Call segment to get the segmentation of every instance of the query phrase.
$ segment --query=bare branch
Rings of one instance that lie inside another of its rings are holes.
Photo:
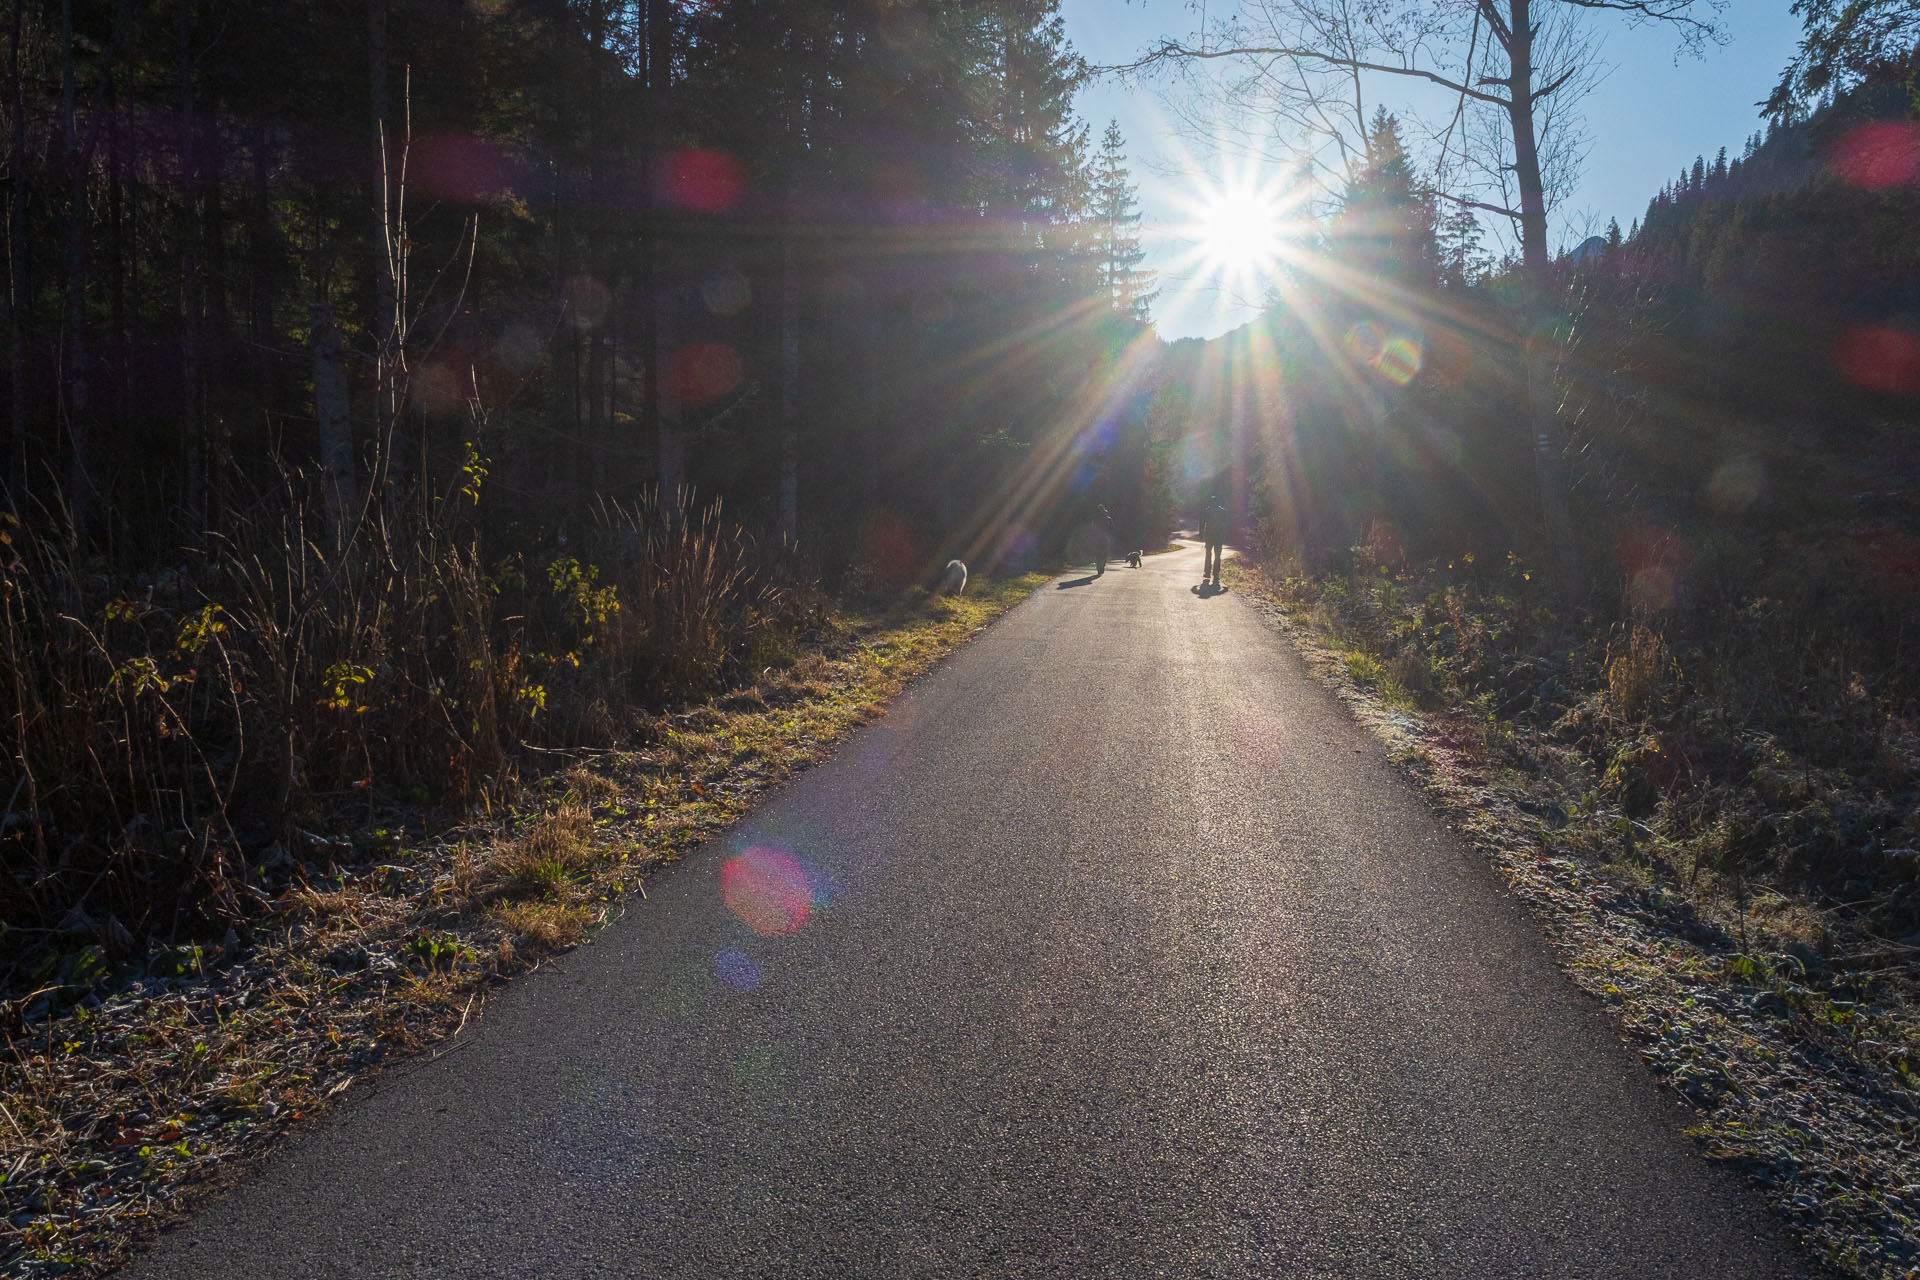
[[[1504,206],[1478,201],[1452,194],[1442,190],[1434,190],[1431,194],[1435,197],[1449,202],[1460,207],[1483,211],[1516,220],[1522,216],[1519,211]]]
[[[1529,101],[1536,102],[1546,97],[1565,85],[1584,69],[1581,65],[1575,64],[1544,86],[1529,95]]]
[[[1174,60],[1210,60],[1249,57],[1286,57],[1311,61],[1352,71],[1368,71],[1429,81],[1458,94],[1503,107],[1509,105],[1506,98],[1458,83],[1431,71],[1408,66],[1396,66],[1341,57],[1318,50],[1270,46],[1239,46],[1205,50],[1192,48],[1175,41],[1165,41],[1150,53],[1132,63],[1095,68],[1098,72],[1132,73]]]

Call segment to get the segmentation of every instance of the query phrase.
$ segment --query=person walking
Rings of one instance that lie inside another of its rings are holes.
[[[1113,539],[1113,525],[1111,517],[1105,505],[1101,504],[1097,508],[1091,531],[1094,544],[1096,576],[1104,575],[1106,564],[1112,553]]]
[[[1221,566],[1228,515],[1224,501],[1216,494],[1202,513],[1201,534],[1204,546],[1202,586],[1211,584],[1215,588],[1221,587]]]

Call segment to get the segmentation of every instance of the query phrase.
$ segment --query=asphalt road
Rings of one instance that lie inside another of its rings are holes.
[[[1802,1267],[1748,1191],[1680,1136],[1687,1117],[1620,1044],[1600,1011],[1557,972],[1538,933],[1482,861],[1434,819],[1279,639],[1236,595],[1197,595],[1198,550],[1047,587],[912,690],[822,767],[781,792],[732,838],[649,882],[651,899],[589,946],[511,988],[448,1057],[387,1074],[131,1268],[136,1277],[1207,1277],[1786,1276]]]

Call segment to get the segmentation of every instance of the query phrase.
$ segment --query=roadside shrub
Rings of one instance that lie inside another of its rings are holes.
[[[259,910],[286,885],[334,860],[347,846],[314,834],[363,801],[457,809],[512,789],[522,744],[611,745],[641,712],[712,691],[753,662],[760,670],[786,661],[798,630],[818,608],[815,589],[783,551],[764,547],[713,504],[683,493],[672,516],[655,500],[601,507],[580,546],[488,557],[483,540],[483,466],[472,452],[441,486],[371,504],[343,531],[333,526],[316,476],[292,472],[229,513],[225,528],[177,566],[128,579],[76,558],[60,519],[0,523],[0,710],[8,740],[0,781],[9,797],[0,833],[0,987],[86,985],[104,958],[135,958],[152,942],[213,934]],[[517,878],[532,884],[567,860],[531,857]]]

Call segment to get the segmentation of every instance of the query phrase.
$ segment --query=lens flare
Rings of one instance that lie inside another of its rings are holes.
[[[505,328],[495,340],[493,349],[495,356],[505,368],[515,375],[524,375],[532,369],[540,357],[543,345],[540,335],[525,323],[514,323]]]
[[[725,317],[735,316],[745,310],[751,301],[751,283],[742,272],[730,266],[716,269],[708,274],[701,284],[701,300],[711,313]]]
[[[1920,335],[1904,329],[1874,325],[1862,325],[1851,330],[1841,338],[1834,351],[1834,363],[1841,376],[1862,389],[1891,394],[1920,394]]]
[[[1361,321],[1350,327],[1344,336],[1342,345],[1348,356],[1357,363],[1371,367],[1380,359],[1385,347],[1384,333],[1370,321]]]
[[[1920,124],[1907,121],[1883,121],[1862,125],[1841,138],[1833,154],[1833,165],[1846,182],[1870,190],[1882,190],[1908,183],[1920,174]]]
[[[908,523],[889,511],[875,511],[863,522],[858,537],[860,561],[881,585],[900,587],[908,585],[915,579],[921,568],[921,547]]]
[[[1396,385],[1407,386],[1418,374],[1423,364],[1423,346],[1417,337],[1402,333],[1389,333],[1373,322],[1363,320],[1349,327],[1342,341],[1342,346],[1349,358]]]
[[[1750,455],[1742,455],[1728,461],[1715,469],[1707,484],[1707,502],[1714,510],[1723,514],[1736,514],[1747,509],[1761,496],[1765,482],[1764,467],[1760,460]]]
[[[685,347],[672,354],[666,373],[668,384],[681,403],[692,406],[701,406],[714,403],[732,392],[744,378],[743,364],[737,352],[725,343],[704,343]]]
[[[563,301],[567,318],[577,329],[588,330],[595,329],[606,320],[611,308],[612,296],[607,286],[591,276],[577,274],[566,281],[563,292]]]
[[[1621,537],[1617,545],[1617,556],[1625,577],[1626,594],[1630,604],[1641,611],[1663,611],[1673,603],[1681,583],[1684,564],[1684,547],[1672,531],[1657,525],[1647,524],[1631,530]]]
[[[721,869],[721,897],[728,910],[756,932],[769,937],[793,934],[806,924],[814,904],[814,889],[803,867],[792,856],[780,850],[766,847],[752,847],[729,859]]]
[[[1882,525],[1857,529],[1850,538],[1852,552],[1868,571],[1884,594],[1909,598],[1920,596],[1920,541],[1897,529]]]
[[[429,418],[443,419],[452,416],[466,406],[460,376],[446,363],[435,361],[424,364],[414,371],[408,386],[408,394],[411,403]]]
[[[669,157],[663,169],[660,194],[666,204],[695,212],[716,213],[732,208],[739,200],[745,187],[744,171],[738,161],[725,152],[697,149],[678,152]]]
[[[1423,353],[1418,341],[1406,335],[1395,335],[1388,339],[1374,368],[1383,377],[1397,385],[1405,386],[1412,382],[1421,369]]]
[[[490,140],[461,134],[444,134],[419,137],[414,143],[408,160],[409,180],[434,198],[473,205],[495,199],[509,191],[518,175],[516,161],[504,147]]]
[[[761,971],[751,958],[739,950],[730,948],[720,952],[715,959],[715,973],[727,985],[739,991],[754,991],[762,982]]]

